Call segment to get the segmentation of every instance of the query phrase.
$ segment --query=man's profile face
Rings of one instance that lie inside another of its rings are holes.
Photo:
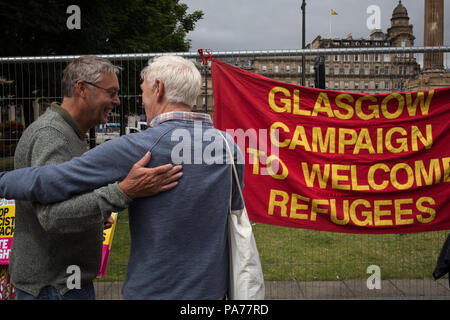
[[[102,74],[101,81],[94,84],[99,87],[89,86],[90,91],[88,100],[89,110],[88,109],[89,114],[88,115],[96,125],[101,124],[107,123],[108,115],[116,106],[120,105],[120,101],[118,96],[119,86],[117,75],[113,73],[111,74]]]

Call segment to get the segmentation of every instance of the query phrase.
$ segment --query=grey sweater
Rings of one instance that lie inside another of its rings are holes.
[[[67,278],[73,274],[66,269],[73,264],[81,268],[81,285],[93,280],[99,271],[101,261],[104,219],[108,217],[112,211],[120,211],[126,208],[131,201],[120,189],[116,182],[86,194],[75,196],[68,200],[48,205],[42,205],[35,202],[16,200],[16,222],[9,268],[13,283],[17,288],[36,296],[44,286],[51,285],[64,294],[68,291]],[[68,112],[54,103],[44,114],[27,128],[20,140],[15,153],[15,169],[21,168],[61,163],[83,154],[88,149],[85,137],[78,125]]]

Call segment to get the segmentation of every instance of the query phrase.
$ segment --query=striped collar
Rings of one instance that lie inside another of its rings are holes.
[[[167,121],[174,121],[172,120],[179,121],[188,122],[201,121],[208,125],[213,125],[210,115],[204,113],[190,112],[175,111],[171,112],[163,113],[154,118],[150,123],[150,127],[155,127],[160,124]]]

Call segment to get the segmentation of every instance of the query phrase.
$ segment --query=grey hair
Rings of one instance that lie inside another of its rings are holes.
[[[82,56],[74,60],[67,65],[63,72],[62,83],[62,93],[64,97],[72,97],[76,81],[82,80],[94,83],[98,82],[102,80],[102,74],[118,74],[122,68],[114,65],[108,60],[95,56],[89,55],[91,56]]]
[[[201,89],[201,74],[193,62],[182,57],[176,56],[163,55],[155,58],[153,60],[149,60],[148,65],[141,72],[141,76],[142,80],[146,79],[149,85],[153,85],[156,79],[160,79],[163,81],[165,90],[165,96],[168,102],[177,103],[182,103],[188,105],[192,108],[195,103]]]

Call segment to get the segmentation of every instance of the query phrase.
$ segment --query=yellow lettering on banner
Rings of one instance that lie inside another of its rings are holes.
[[[280,113],[286,112],[291,113],[291,100],[289,99],[290,95],[290,94],[289,90],[283,87],[275,87],[271,89],[269,93],[268,98],[269,105],[275,112]],[[284,96],[284,98],[281,98],[280,101],[283,105],[281,107],[277,105],[275,101],[275,97],[276,93],[282,93]]]
[[[286,112],[301,116],[316,116],[320,113],[324,113],[327,117],[331,118],[335,117],[342,120],[349,120],[353,118],[355,114],[360,119],[364,120],[379,119],[381,115],[387,119],[397,119],[405,112],[405,105],[409,116],[414,117],[418,114],[418,105],[423,116],[428,114],[432,99],[434,94],[434,89],[427,92],[418,92],[414,100],[411,93],[402,94],[398,93],[394,93],[384,96],[360,96],[355,100],[355,96],[346,93],[337,95],[334,100],[336,108],[333,111],[327,92],[320,92],[316,100],[312,111],[306,110],[300,108],[300,90],[296,89],[290,90],[284,87],[276,86],[271,89],[268,95],[268,102],[271,109],[278,113],[282,113]],[[277,100],[277,94],[280,94]]]
[[[363,220],[361,220],[357,217],[356,212],[356,207],[361,205],[365,207],[370,209],[371,207],[370,203],[366,200],[362,199],[357,199],[351,203],[350,208],[350,216],[352,221],[358,226],[367,226],[367,225],[371,226],[373,225],[372,218],[372,212],[370,211],[361,211],[361,215],[366,218]]]
[[[426,133],[427,137],[425,139],[424,137],[417,126],[412,126],[411,128],[411,132],[412,150],[415,151],[419,151],[418,146],[417,139],[419,139],[425,147],[426,149],[430,149],[432,145],[433,141],[432,132],[432,128],[431,124],[427,124],[426,127]]]
[[[400,144],[400,146],[396,148],[392,145],[392,135],[397,132],[401,134],[403,135],[401,136],[407,136],[407,134],[406,130],[400,127],[394,127],[390,129],[389,129],[387,133],[386,134],[386,140],[385,142],[387,150],[393,153],[407,152],[408,150],[407,139],[405,138],[398,138],[396,139],[396,143]]]
[[[317,145],[319,142],[320,152],[322,153],[326,153],[328,149],[329,151],[327,152],[331,153],[335,153],[335,137],[336,131],[335,133],[335,128],[327,128],[325,137],[325,141],[323,138],[321,127],[313,127],[312,134],[312,148],[313,152],[317,152],[318,150]]]
[[[322,113],[322,112],[327,114],[330,118],[334,117],[330,102],[328,96],[325,92],[321,92],[318,97],[315,104],[312,114],[312,116],[317,116],[319,112]],[[324,105],[322,108],[322,104]]]
[[[297,145],[303,146],[306,151],[311,151],[311,149],[308,142],[305,131],[303,126],[298,125],[295,130],[294,135],[290,144],[288,148],[292,150],[295,149]]]
[[[372,96],[362,96],[357,99],[357,100],[355,104],[355,110],[358,117],[363,120],[369,120],[374,118],[378,118],[380,117],[379,112],[379,108],[378,104],[374,105],[370,105],[369,104],[368,109],[373,111],[369,114],[365,114],[362,110],[362,102],[365,101],[369,101],[377,103],[378,102],[376,98]]]
[[[299,95],[299,91],[297,88],[295,91],[294,89],[293,102],[293,114],[295,115],[310,116],[312,111],[300,109],[299,106],[299,100],[300,102]]]
[[[383,99],[381,106],[381,110],[383,115],[388,119],[395,119],[399,117],[403,111],[405,102],[404,98],[401,94],[397,93],[392,93],[394,94],[390,94]],[[398,102],[397,109],[394,113],[390,113],[387,107],[388,102],[393,99],[397,99]]]
[[[282,147],[287,147],[289,144],[291,140],[290,139],[286,139],[282,142],[278,141],[276,135],[276,130],[280,128],[284,130],[285,132],[289,133],[290,131],[289,129],[284,123],[280,122],[275,122],[271,125],[270,130],[270,139],[273,145],[281,148]]]
[[[383,128],[377,128],[377,152],[378,154],[382,154],[383,152]]]
[[[368,150],[369,154],[375,154],[375,151],[373,147],[369,132],[367,128],[362,128],[359,134],[355,143],[355,148],[353,152],[353,154],[359,154],[360,150],[360,149],[364,149]]]
[[[279,180],[285,180],[288,175],[288,168],[284,163],[278,156],[274,155],[270,155],[269,157],[266,157],[265,161],[262,161],[263,165],[266,165],[267,171],[272,178]],[[260,155],[265,156],[266,152],[251,148],[247,148],[246,152],[252,155],[249,162],[252,166],[252,174],[256,175],[260,175]],[[281,173],[278,173],[279,169],[279,165],[274,168],[273,164],[274,160],[277,160],[282,169]]]
[[[405,190],[411,188],[414,182],[414,174],[412,169],[408,164],[404,163],[398,163],[392,167],[390,175],[390,179],[393,186],[399,190]],[[402,169],[405,170],[407,174],[407,182],[403,184],[399,183],[398,179],[397,178],[397,172]]]
[[[393,224],[391,220],[384,220],[380,218],[383,216],[388,216],[392,213],[391,212],[390,210],[381,210],[380,206],[387,205],[392,205],[392,200],[375,200],[374,203],[374,222],[375,226],[389,226]]]
[[[443,182],[450,182],[450,157],[446,157],[442,159],[444,175],[443,180]]]
[[[317,177],[320,189],[325,189],[329,178],[330,166],[329,164],[324,164],[324,171],[323,176],[319,164],[314,164],[312,165],[311,174],[309,174],[309,170],[308,165],[305,161],[301,163],[303,173],[305,180],[307,186],[311,188],[314,187],[314,182],[317,174]]]
[[[283,180],[287,178],[288,174],[288,169],[284,163],[278,156],[274,155],[270,155],[267,159],[266,166],[267,166],[267,170],[270,176],[275,179],[279,180]],[[278,170],[273,170],[272,163],[275,160],[277,160],[279,164],[280,164],[282,168],[282,172],[279,174],[277,174]]]
[[[339,110],[334,110],[334,114],[338,119],[347,120],[352,118],[354,114],[354,110],[352,106],[341,101],[343,100],[347,100],[351,103],[355,102],[354,101],[354,97],[352,95],[346,94],[341,94],[336,97],[336,106],[343,109],[347,111],[347,113],[346,114],[342,114]]]
[[[317,184],[322,189],[327,189],[331,177],[331,188],[341,190],[368,191],[372,190],[377,191],[385,190],[390,185],[399,190],[406,190],[412,188],[415,182],[417,187],[428,185],[438,184],[442,182],[450,182],[450,157],[442,158],[442,169],[440,163],[441,159],[431,159],[427,167],[422,160],[415,161],[414,164],[402,163],[397,163],[390,167],[383,163],[376,163],[370,166],[366,174],[362,171],[358,170],[358,165],[324,164],[309,164],[306,162],[301,162],[301,168],[306,186],[313,189]]]
[[[290,217],[291,218],[295,219],[308,220],[308,214],[301,214],[297,213],[297,210],[308,210],[308,205],[306,204],[300,204],[296,201],[299,200],[309,203],[310,199],[294,193],[293,192],[291,200]]]
[[[357,169],[356,165],[351,165],[351,174],[352,186],[352,190],[359,190],[357,191],[369,190],[369,186],[367,185],[358,185],[357,173]]]
[[[322,199],[312,199],[311,208],[311,221],[316,221],[316,219],[317,213],[328,214],[328,209],[321,208],[318,206],[323,205],[329,205],[329,204],[328,200]]]
[[[290,134],[291,130],[287,125],[281,122],[274,122],[270,128],[270,139],[273,144],[280,147],[288,147],[291,151],[302,145],[305,151],[327,153],[332,154],[336,153],[336,144],[338,144],[337,149],[338,154],[352,153],[356,155],[361,153],[361,150],[366,150],[370,154],[382,154],[387,151],[396,154],[404,152],[415,151],[419,151],[419,140],[425,149],[430,149],[433,143],[432,128],[431,124],[426,125],[423,132],[416,126],[411,126],[410,131],[402,127],[380,128],[376,128],[376,143],[372,140],[370,128],[362,128],[358,131],[351,128],[342,128],[328,127],[305,127],[302,125],[297,125],[291,139],[285,138],[283,141],[279,136],[277,129],[283,130],[284,133]]]
[[[412,204],[414,199],[410,198],[408,199],[396,199],[394,203],[395,209],[395,219],[396,225],[404,225],[413,224],[415,220],[411,219],[403,219],[402,216],[405,215],[411,215],[413,210],[409,209],[403,209],[401,208],[402,204]]]
[[[432,207],[436,204],[434,199],[430,197],[421,197],[415,201],[413,198],[387,199],[370,200],[362,199],[313,199],[294,193],[288,193],[284,191],[271,189],[270,192],[268,211],[269,216],[273,216],[277,206],[281,217],[299,220],[308,220],[312,222],[318,221],[317,214],[329,215],[329,220],[336,225],[346,225],[351,222],[357,226],[373,226],[377,227],[384,226],[392,226],[413,225],[416,221],[419,223],[429,223],[436,218],[436,210]],[[338,219],[337,200],[342,201],[342,215]],[[413,213],[413,208],[418,211],[417,215]]]
[[[356,131],[354,129],[340,128],[339,129],[339,149],[338,153],[340,154],[344,154],[345,152],[345,146],[348,145],[353,145],[356,143],[357,135]],[[351,135],[350,139],[346,139],[346,135]]]
[[[268,209],[268,214],[273,216],[275,207],[279,207],[281,211],[281,216],[283,217],[287,217],[287,204],[289,200],[289,196],[288,193],[284,192],[285,191],[271,189],[270,192],[269,204]],[[281,196],[282,200],[276,200],[277,196]]]
[[[425,93],[426,92],[418,92],[415,100],[413,104],[412,101],[412,94],[410,93],[406,93],[406,102],[408,113],[411,116],[416,116],[416,112],[417,106],[420,102],[420,109],[422,113],[422,115],[428,115],[428,113],[431,101],[434,94],[434,90],[429,90],[428,93],[426,100],[426,102],[424,97]]]
[[[439,159],[431,159],[429,168],[428,173],[425,169],[424,164],[422,160],[419,160],[415,162],[415,173],[416,185],[418,186],[422,186],[422,176],[424,180],[425,181],[425,185],[432,185],[433,183],[433,176],[436,177],[435,182],[435,183],[439,183],[441,180],[441,172],[439,164]]]
[[[250,164],[253,164],[253,169],[252,173],[256,175],[260,174],[259,173],[259,165],[260,161],[259,160],[260,154],[265,155],[265,153],[264,151],[260,151],[256,149],[251,148],[247,148],[247,153],[248,153],[254,156],[251,159]]]
[[[346,190],[350,190],[350,185],[343,185],[338,183],[341,181],[348,181],[348,175],[341,175],[337,172],[340,170],[350,171],[350,167],[349,165],[345,165],[333,164],[332,167],[332,187],[333,189]]]
[[[330,199],[330,213],[331,221],[336,224],[341,225],[345,225],[349,223],[349,215],[348,204],[348,200],[344,200],[344,208],[343,212],[344,216],[340,221],[337,217],[336,203],[336,199]]]
[[[377,170],[382,170],[386,173],[390,171],[389,167],[385,164],[381,163],[378,163],[373,165],[369,168],[368,177],[369,186],[375,190],[382,190],[386,189],[390,181],[384,180],[381,184],[377,184],[374,177]]]
[[[436,210],[432,208],[425,206],[424,205],[425,202],[431,205],[435,205],[435,202],[433,198],[429,197],[420,197],[416,202],[416,206],[419,211],[423,213],[426,213],[430,216],[427,218],[423,217],[423,215],[417,215],[416,218],[420,223],[428,223],[434,220],[434,219],[436,215]]]

